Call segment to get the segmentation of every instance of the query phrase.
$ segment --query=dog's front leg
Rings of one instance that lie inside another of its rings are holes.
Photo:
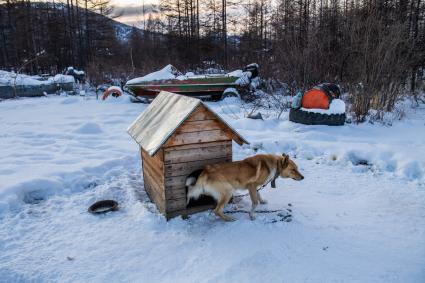
[[[251,187],[249,188],[248,188],[250,196],[252,202],[252,206],[251,210],[249,214],[251,220],[255,220],[255,210],[259,202],[257,192],[256,187]]]

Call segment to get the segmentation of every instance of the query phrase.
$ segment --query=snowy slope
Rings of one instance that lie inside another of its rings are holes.
[[[240,105],[233,100],[208,104],[250,141],[251,145],[241,148],[234,144],[234,159],[241,159],[256,152],[289,153],[297,163],[306,179],[300,182],[278,179],[277,189],[266,188],[263,194],[270,202],[263,208],[281,209],[292,215],[291,222],[282,221],[277,213],[257,214],[257,220],[251,222],[245,213],[234,214],[238,221],[225,224],[207,212],[194,215],[188,221],[177,218],[167,222],[157,212],[144,193],[137,146],[126,133],[126,128],[146,106],[129,103],[125,97],[105,101],[76,97],[51,97],[0,102],[0,282],[215,282],[424,282],[425,272],[425,107],[408,111],[407,118],[391,127],[367,124],[336,127],[300,125],[287,121],[287,115],[281,119],[251,120],[244,118]],[[113,198],[120,202],[121,211],[98,217],[86,213],[87,207],[95,200]],[[226,209],[249,208],[249,199],[244,198]]]

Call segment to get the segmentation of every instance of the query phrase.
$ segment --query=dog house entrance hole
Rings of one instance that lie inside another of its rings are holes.
[[[187,206],[187,208],[191,208],[196,207],[208,205],[215,205],[216,203],[215,199],[212,197],[208,195],[201,195],[197,200],[193,199],[192,198]]]
[[[187,203],[187,208],[191,208],[196,207],[210,205],[216,205],[216,200],[212,197],[208,195],[203,194],[197,199],[196,200],[192,198],[188,204]],[[199,177],[199,176],[202,171],[203,170],[197,170],[193,172],[188,176],[194,175],[193,174],[197,177]],[[186,195],[187,193],[188,187],[187,189],[186,187]]]

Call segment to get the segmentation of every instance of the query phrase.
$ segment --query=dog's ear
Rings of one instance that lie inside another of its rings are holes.
[[[289,156],[285,154],[282,154],[283,158],[281,161],[282,167],[283,169],[287,167],[289,163]]]

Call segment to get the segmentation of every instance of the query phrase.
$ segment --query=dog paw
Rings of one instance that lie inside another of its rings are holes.
[[[236,219],[232,217],[228,216],[226,216],[224,220],[227,222],[231,222],[236,221]]]
[[[249,216],[251,220],[255,220],[256,218],[255,214],[254,213],[250,213]]]

